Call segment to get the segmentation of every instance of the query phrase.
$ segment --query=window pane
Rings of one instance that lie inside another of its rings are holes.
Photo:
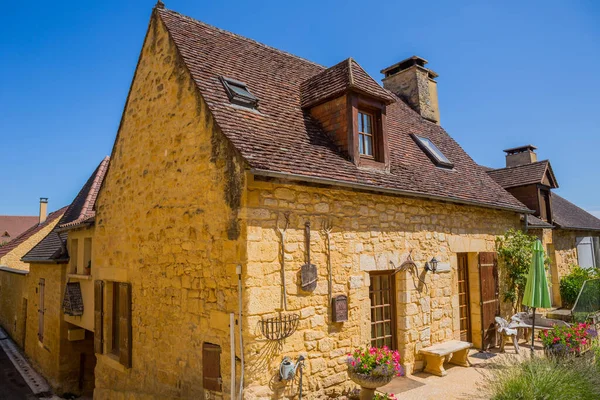
[[[364,114],[365,121],[364,125],[364,132],[367,133],[371,134],[372,132],[372,125],[371,116],[367,114]]]
[[[434,145],[432,141],[427,138],[419,136],[417,136],[417,138],[429,154],[433,156],[438,162],[443,163],[451,164],[450,162],[440,150]]]
[[[371,156],[373,155],[372,137],[370,136],[366,136],[365,134],[364,139],[365,143],[364,144],[364,151],[362,154],[368,155]]]
[[[364,144],[363,146],[364,139],[364,135],[360,134],[359,135],[359,140],[358,138],[359,144],[359,154],[365,154],[364,149]]]
[[[363,132],[363,113],[359,112],[358,115],[358,132]]]

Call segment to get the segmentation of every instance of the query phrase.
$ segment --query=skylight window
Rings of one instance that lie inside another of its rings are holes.
[[[245,107],[252,108],[256,108],[258,104],[258,98],[251,94],[247,87],[245,83],[228,78],[220,77],[221,81],[223,84],[228,96],[231,103]]]
[[[435,145],[431,140],[425,137],[417,135],[412,135],[417,143],[421,148],[435,164],[441,167],[449,168],[453,168],[453,165],[448,159]]]

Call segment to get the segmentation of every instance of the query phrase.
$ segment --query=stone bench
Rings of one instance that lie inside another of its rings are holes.
[[[465,367],[469,367],[468,356],[469,349],[472,347],[472,343],[455,340],[445,342],[436,344],[420,350],[419,353],[423,355],[426,363],[424,371],[439,376],[445,376],[447,373],[443,366],[444,362],[448,357],[450,363]]]

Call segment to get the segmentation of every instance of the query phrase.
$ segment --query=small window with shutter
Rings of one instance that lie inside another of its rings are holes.
[[[203,367],[203,388],[207,390],[222,392],[222,384],[220,364],[221,347],[217,345],[208,343],[203,343],[203,357],[202,361]]]
[[[131,367],[132,351],[132,335],[131,312],[132,307],[131,286],[129,283],[119,282],[113,282],[108,285],[106,296],[107,302],[107,316],[106,320],[107,324],[105,335],[107,341],[106,346],[109,354],[127,368]],[[100,316],[100,325],[104,319]],[[101,348],[102,344],[96,344]]]

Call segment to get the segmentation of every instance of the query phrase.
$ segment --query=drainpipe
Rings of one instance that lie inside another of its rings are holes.
[[[239,398],[240,400],[243,399],[244,372],[244,350],[243,343],[242,320],[242,283],[242,266],[237,264],[236,271],[238,278],[238,292],[239,300],[238,298],[239,308],[239,343],[240,349],[241,371],[240,375]]]
[[[527,233],[528,233],[529,226],[528,225],[527,214],[523,214],[524,220],[524,232]]]
[[[231,400],[235,400],[236,387],[235,382],[236,376],[235,353],[235,313],[231,312],[230,315],[230,354],[231,352],[230,361],[231,365],[230,388],[230,394]]]

